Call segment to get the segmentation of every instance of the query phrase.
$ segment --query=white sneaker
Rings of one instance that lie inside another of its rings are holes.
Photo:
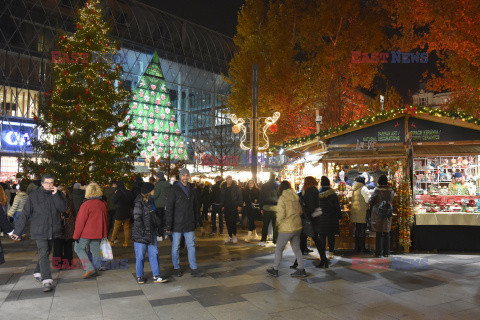
[[[267,244],[264,242],[259,242],[258,244],[259,246],[263,246],[263,247]]]
[[[232,238],[228,237],[230,238],[226,238],[228,239],[224,242],[227,244],[232,242]]]
[[[243,240],[248,243],[252,239],[253,233],[252,235],[252,231],[248,231],[247,237]]]
[[[232,242],[234,243],[238,243],[238,239],[237,236],[233,236],[233,238]]]

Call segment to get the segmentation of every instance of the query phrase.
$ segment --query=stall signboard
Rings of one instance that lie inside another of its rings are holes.
[[[410,118],[408,122],[409,132],[411,132],[413,142],[431,142],[454,141],[467,141],[480,140],[480,131],[447,124],[430,121],[416,118]]]
[[[1,125],[1,151],[3,152],[16,153],[31,152],[33,151],[31,143],[31,140],[35,134],[35,125],[30,123],[24,123],[8,121],[4,121]]]
[[[200,165],[205,166],[238,166],[239,157],[237,156],[228,156],[226,155],[220,158],[220,157],[215,156],[205,153],[201,156],[201,161]]]
[[[375,150],[378,144],[391,143],[401,143],[405,141],[405,131],[404,118],[398,118],[361,129],[338,136],[329,139],[327,144],[329,148],[339,145],[357,145],[356,149],[369,150]]]

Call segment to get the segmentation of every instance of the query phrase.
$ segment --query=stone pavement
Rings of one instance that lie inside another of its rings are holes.
[[[253,243],[223,244],[224,238],[204,236],[197,233],[197,257],[200,268],[208,274],[202,278],[192,278],[188,271],[186,253],[182,254],[182,269],[186,271],[182,278],[173,278],[169,241],[159,242],[162,276],[169,276],[170,282],[161,284],[152,283],[149,262],[145,263],[147,283],[141,286],[135,282],[135,259],[133,248],[114,248],[115,259],[126,259],[113,270],[104,271],[96,279],[82,280],[82,270],[65,270],[52,272],[57,289],[45,294],[32,276],[36,260],[36,246],[31,240],[15,243],[2,236],[7,263],[0,266],[0,319],[117,319],[224,319],[228,320],[243,319],[432,319],[480,319],[480,254],[453,253],[441,254],[411,254],[393,255],[387,260],[376,260],[366,255],[343,254],[334,258],[329,269],[317,269],[318,259],[314,253],[306,257],[306,267],[309,277],[305,279],[291,278],[289,266],[294,260],[293,253],[290,248],[285,251],[279,278],[271,278],[265,271],[273,261],[274,248],[262,248]]]

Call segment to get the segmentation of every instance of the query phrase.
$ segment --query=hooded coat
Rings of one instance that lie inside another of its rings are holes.
[[[139,243],[146,244],[152,244],[153,240],[156,235],[156,227],[154,226],[152,217],[155,213],[151,201],[151,197],[145,202],[144,196],[140,193],[135,200],[134,211],[134,221],[132,231],[132,240]]]
[[[363,183],[357,182],[352,186],[352,197],[350,217],[350,221],[354,223],[366,223],[366,213],[368,208],[369,192],[367,187]]]
[[[278,227],[278,231],[284,233],[292,233],[302,229],[302,225],[301,216],[303,211],[300,203],[300,199],[293,189],[290,188],[283,191],[281,196],[279,198],[277,206],[276,218],[276,222]]]
[[[371,230],[375,232],[391,232],[391,226],[392,218],[380,217],[378,213],[378,209],[382,201],[392,202],[394,197],[394,193],[393,189],[388,186],[378,186],[374,191],[371,197],[370,196],[369,204],[372,209],[371,214],[370,220],[371,224]]]
[[[117,182],[117,187],[114,196],[113,201],[115,205],[115,213],[114,220],[125,220],[130,219],[134,199],[132,193],[126,189],[122,182]]]
[[[339,200],[335,190],[328,187],[322,187],[318,194],[319,201],[318,206],[322,208],[323,214],[317,217],[312,219],[313,224],[315,232],[322,234],[339,234],[339,221],[341,218],[341,214],[342,214]]]

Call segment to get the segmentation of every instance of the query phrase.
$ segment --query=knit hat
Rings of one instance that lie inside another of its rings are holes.
[[[190,173],[188,169],[184,168],[182,168],[179,173],[180,178],[181,177],[186,174],[190,175]]]
[[[81,185],[81,184],[77,182],[78,183],[74,183],[73,188],[74,189],[80,189]]]
[[[158,172],[156,175],[156,177],[160,179],[161,180],[165,179],[164,174],[163,172]]]
[[[461,178],[463,176],[461,172],[455,172],[453,176],[455,178]]]
[[[330,185],[330,181],[326,176],[322,176],[320,181],[320,185],[323,187],[329,187]]]
[[[388,186],[388,179],[386,175],[381,175],[378,180],[378,185],[387,186]]]
[[[143,194],[145,195],[149,193],[153,190],[154,190],[154,186],[153,184],[149,182],[146,182],[142,184],[141,190],[141,194]]]
[[[355,181],[360,183],[365,184],[365,177],[363,176],[359,176],[357,177],[356,177]]]

